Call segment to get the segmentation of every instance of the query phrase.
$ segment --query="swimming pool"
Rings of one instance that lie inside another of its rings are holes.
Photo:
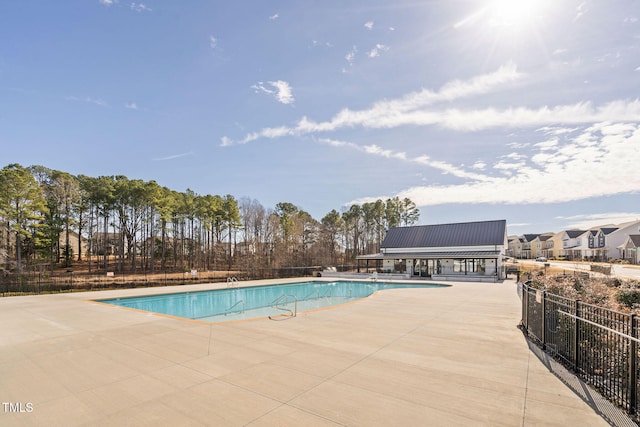
[[[269,317],[275,320],[295,316],[297,312],[305,311],[342,304],[364,298],[379,290],[403,288],[436,288],[450,286],[441,284],[416,284],[383,282],[327,281],[309,281],[287,284],[257,286],[146,296],[95,300],[99,302],[156,313],[208,322],[220,322],[232,320]]]

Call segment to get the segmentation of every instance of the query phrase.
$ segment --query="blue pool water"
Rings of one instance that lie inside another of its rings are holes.
[[[335,281],[328,282],[317,281],[310,281],[297,283],[236,288],[159,295],[96,300],[100,302],[157,313],[209,322],[215,322],[271,316],[275,318],[283,318],[304,311],[341,304],[364,298],[379,290],[402,288],[433,288],[449,286],[438,284],[419,284],[376,282]]]

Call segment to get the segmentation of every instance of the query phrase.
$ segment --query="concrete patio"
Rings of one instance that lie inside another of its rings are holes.
[[[453,283],[448,288],[388,290],[349,305],[306,313],[282,322],[265,319],[205,325],[96,303],[89,299],[216,288],[223,285],[208,285],[0,298],[0,425],[33,426],[157,425],[208,426],[472,426],[574,426],[630,425],[628,418],[611,407],[604,414],[592,392],[565,376],[535,348],[530,348],[519,329],[520,305],[515,284],[509,281],[502,283]]]

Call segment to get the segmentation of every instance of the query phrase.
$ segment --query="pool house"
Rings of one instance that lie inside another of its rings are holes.
[[[381,245],[381,251],[377,254],[357,256],[358,271],[375,271],[393,276],[399,275],[405,278],[431,278],[436,280],[479,281],[493,281],[505,279],[503,260],[507,246],[506,219],[474,222],[402,227],[389,229]]]

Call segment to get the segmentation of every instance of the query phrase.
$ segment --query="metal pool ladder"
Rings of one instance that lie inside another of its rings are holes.
[[[245,309],[245,303],[243,299],[242,299],[240,300],[239,300],[225,311],[224,315],[226,316],[232,314],[240,314],[244,313]],[[234,309],[239,306],[240,306],[238,309],[234,310]]]
[[[272,302],[271,307],[284,312],[284,313],[278,316],[267,316],[271,320],[284,320],[292,318],[297,316],[297,298],[293,295],[284,295],[284,294]],[[284,306],[292,302],[293,302],[294,306],[293,310],[292,310]]]
[[[227,287],[229,288],[238,286],[238,279],[234,276],[227,278]]]

